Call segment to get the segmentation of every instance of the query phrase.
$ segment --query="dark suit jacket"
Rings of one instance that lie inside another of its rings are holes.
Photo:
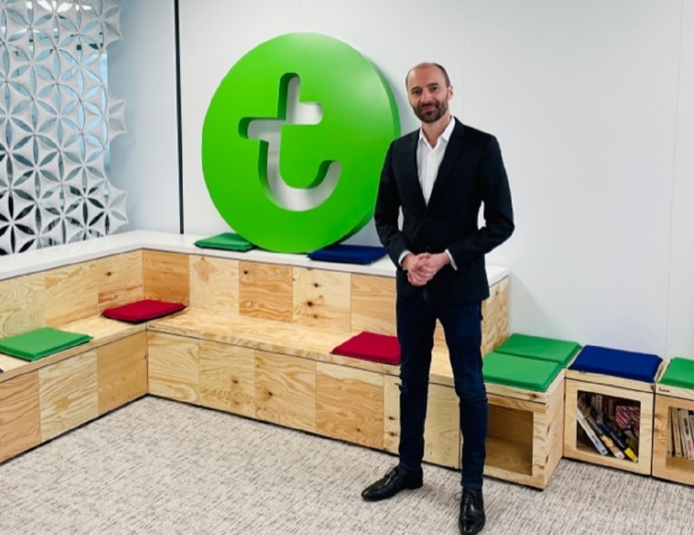
[[[406,273],[398,263],[399,256],[406,249],[416,254],[423,252],[440,253],[448,248],[458,268],[457,272],[450,264],[441,269],[427,285],[432,302],[440,304],[467,304],[481,301],[489,297],[489,286],[486,274],[484,255],[509,238],[514,229],[511,195],[498,141],[493,136],[462,124],[457,120],[444,155],[428,204],[424,200],[418,176],[416,156],[419,130],[412,132],[392,142],[386,156],[380,182],[374,217],[379,238],[397,267],[397,290],[399,295],[413,297],[420,291],[408,282]],[[485,225],[478,228],[478,215],[483,204]],[[397,224],[401,207],[403,214],[402,230]]]

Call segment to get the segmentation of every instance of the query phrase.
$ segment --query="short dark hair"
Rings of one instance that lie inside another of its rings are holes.
[[[433,66],[439,69],[442,73],[444,77],[446,86],[448,88],[451,84],[449,76],[445,68],[441,65],[437,63],[433,62],[423,62],[416,65],[409,70],[406,76],[405,81],[406,89],[407,87],[407,80],[409,76],[410,72],[416,69],[428,67]]]

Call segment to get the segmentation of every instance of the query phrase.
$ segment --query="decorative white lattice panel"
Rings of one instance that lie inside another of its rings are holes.
[[[126,194],[109,183],[106,173],[109,143],[116,136],[125,132],[123,100],[113,96],[107,88],[106,47],[121,37],[119,26],[119,7],[110,0],[0,0],[0,255],[107,235],[126,223]]]

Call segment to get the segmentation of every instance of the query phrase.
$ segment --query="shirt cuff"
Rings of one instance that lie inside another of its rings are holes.
[[[403,270],[407,271],[403,265],[402,263],[404,258],[406,255],[411,253],[412,252],[406,249],[400,254],[400,255],[398,259],[398,263]]]
[[[448,255],[452,268],[457,271],[458,269],[458,268],[454,260],[452,255],[448,249],[447,248],[444,252]]]

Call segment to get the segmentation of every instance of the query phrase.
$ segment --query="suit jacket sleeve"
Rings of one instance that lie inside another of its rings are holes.
[[[393,146],[392,143],[387,152],[381,175],[375,209],[374,218],[376,230],[380,240],[394,264],[399,268],[401,267],[398,261],[401,254],[407,248],[407,244],[398,224],[401,203],[400,195],[394,175],[392,161],[392,152]]]
[[[510,189],[498,142],[495,137],[490,136],[483,150],[477,177],[482,188],[481,193],[484,210],[483,214],[485,222],[484,226],[462,240],[451,244],[448,248],[457,266],[461,268],[467,264],[478,259],[508,239],[514,231],[514,223]]]

